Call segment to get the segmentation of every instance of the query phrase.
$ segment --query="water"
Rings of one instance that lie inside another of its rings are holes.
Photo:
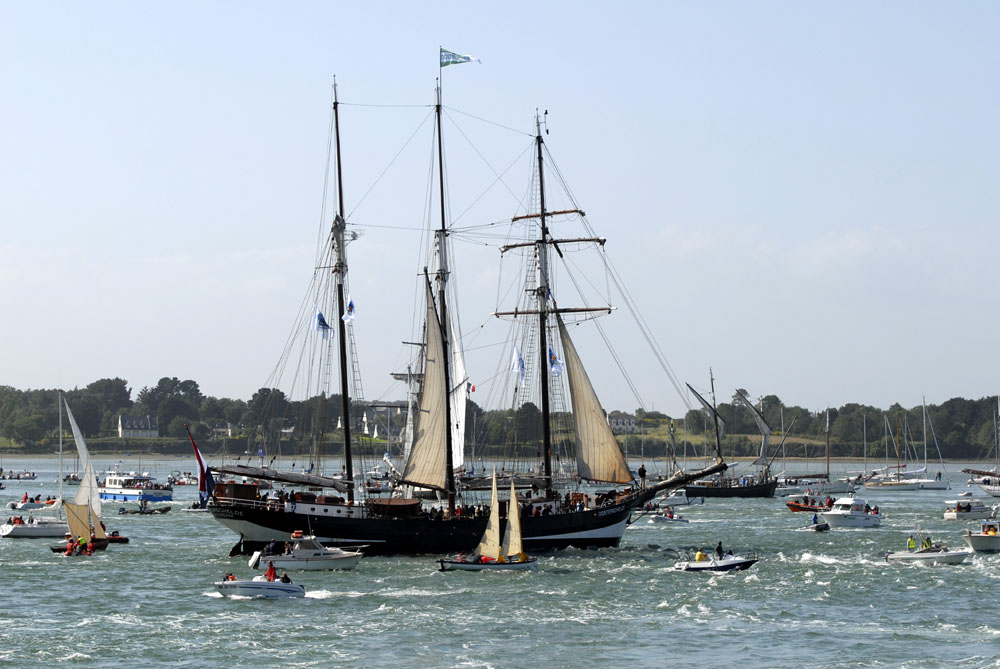
[[[809,522],[810,514],[787,512],[781,500],[708,500],[704,506],[679,508],[690,524],[653,524],[642,518],[628,529],[621,548],[596,551],[568,550],[539,556],[539,571],[501,574],[438,572],[434,557],[366,557],[355,571],[291,574],[309,590],[305,599],[267,601],[222,599],[210,584],[229,571],[249,576],[246,559],[227,557],[237,537],[208,515],[179,512],[197,496],[193,486],[176,487],[174,510],[161,516],[117,516],[117,503],[104,503],[104,522],[132,540],[89,558],[65,558],[47,550],[55,540],[0,539],[0,569],[5,585],[0,612],[0,665],[39,668],[64,659],[86,666],[117,667],[135,657],[152,666],[281,666],[522,667],[640,666],[845,667],[1000,667],[1000,629],[994,597],[1000,582],[1000,556],[976,554],[957,567],[887,564],[884,553],[902,548],[908,535],[917,529],[958,549],[962,532],[976,523],[941,519],[945,501],[967,489],[959,465],[949,465],[952,490],[866,494],[888,516],[882,528],[811,533],[790,531]],[[727,549],[755,548],[762,560],[746,572],[713,575],[676,572],[674,547],[713,547],[720,539]],[[41,475],[35,482],[8,482],[0,497],[4,505],[22,494],[57,494],[56,459],[3,459],[8,471],[25,467]],[[168,458],[143,464],[162,479],[172,469],[192,469],[188,460]],[[991,499],[972,488],[977,499]],[[98,470],[110,463],[97,458]]]

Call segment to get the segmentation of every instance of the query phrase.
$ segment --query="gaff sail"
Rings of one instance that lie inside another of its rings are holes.
[[[630,483],[633,479],[621,449],[607,421],[605,414],[561,317],[556,315],[565,358],[564,362],[569,386],[576,429],[576,441],[577,469],[580,477],[587,480],[616,483]]]

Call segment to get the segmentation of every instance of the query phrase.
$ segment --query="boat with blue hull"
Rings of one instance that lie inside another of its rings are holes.
[[[101,499],[106,501],[129,502],[172,502],[173,486],[158,483],[156,478],[144,473],[121,471],[117,466],[112,470],[106,472],[104,481],[99,485],[98,490]]]

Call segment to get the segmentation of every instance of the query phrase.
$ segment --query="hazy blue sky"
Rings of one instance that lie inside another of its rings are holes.
[[[3,2],[0,16],[0,383],[20,388],[81,387],[99,378],[121,376],[137,391],[164,376],[196,379],[206,394],[247,399],[263,384],[278,358],[310,277],[320,213],[332,74],[344,103],[415,105],[409,108],[344,107],[346,207],[365,234],[350,247],[357,333],[368,399],[399,399],[402,393],[387,377],[405,359],[399,342],[409,335],[431,140],[425,130],[383,180],[378,177],[426,117],[432,104],[438,45],[485,61],[445,69],[445,105],[530,134],[535,108],[550,110],[548,147],[623,275],[679,378],[704,388],[711,365],[723,397],[738,387],[816,409],[856,401],[884,407],[998,393],[997,219],[1000,6],[991,2],[547,2],[463,3],[371,2]],[[495,307],[494,248],[457,261],[469,298],[461,305],[464,330],[478,326]],[[633,372],[647,405],[676,414],[683,403],[655,364]],[[453,215],[476,199],[459,153],[465,138],[447,129]],[[479,149],[504,167],[531,139],[506,131],[488,134]],[[637,404],[616,374],[591,369],[606,407],[633,410]],[[517,212],[510,195],[462,224],[500,220]],[[471,356],[472,381],[489,377],[497,366]],[[520,194],[528,174],[514,169],[506,180]],[[641,347],[621,336],[629,357]]]

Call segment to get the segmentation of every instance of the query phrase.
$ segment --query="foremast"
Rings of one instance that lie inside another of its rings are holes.
[[[335,284],[338,314],[346,314],[348,307],[344,287],[344,281],[347,270],[345,247],[346,222],[343,217],[344,203],[339,125],[339,105],[336,82],[333,86],[334,139],[337,186],[338,208],[333,225],[332,232],[335,260],[333,271]],[[355,494],[353,471],[353,456],[351,446],[351,425],[350,414],[351,402],[347,356],[347,325],[344,318],[337,318],[338,328],[338,348],[341,394],[341,404],[345,474],[348,484],[348,501],[353,503]]]

